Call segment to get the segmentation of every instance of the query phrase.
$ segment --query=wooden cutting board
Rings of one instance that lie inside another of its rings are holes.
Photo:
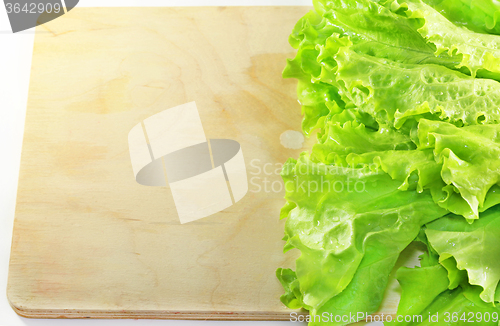
[[[277,267],[293,267],[297,252],[282,253],[284,223],[278,219],[284,193],[280,188],[279,165],[309,147],[315,139],[307,140],[302,149],[288,149],[280,144],[280,135],[287,130],[300,130],[300,108],[295,95],[296,81],[280,78],[286,58],[295,55],[287,40],[296,21],[310,9],[305,7],[200,7],[196,8],[77,8],[60,18],[38,27],[35,39],[8,285],[8,297],[14,309],[23,316],[53,318],[61,317],[288,320],[290,312],[279,300],[282,290],[274,274]],[[239,141],[244,156],[249,184],[248,193],[238,202],[223,211],[190,223],[180,224],[170,187],[147,187],[136,182],[132,169],[127,136],[132,127],[156,113],[195,100],[207,138],[225,138]],[[381,310],[394,312],[398,296],[390,294]]]

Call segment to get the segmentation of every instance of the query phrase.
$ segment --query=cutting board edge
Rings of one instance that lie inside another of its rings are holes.
[[[140,310],[132,311],[122,310],[110,311],[99,310],[45,309],[29,309],[17,307],[9,299],[9,303],[12,308],[19,316],[27,318],[60,319],[154,319],[179,320],[207,320],[262,321],[290,321],[291,313],[295,312],[298,315],[308,315],[308,312],[304,310],[291,310],[287,313],[267,312],[218,312],[192,311],[188,312],[182,311],[148,311]]]

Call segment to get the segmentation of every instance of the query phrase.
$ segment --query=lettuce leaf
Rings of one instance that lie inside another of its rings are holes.
[[[500,240],[500,207],[496,206],[481,214],[481,218],[472,224],[469,224],[461,218],[456,216],[447,216],[427,225],[426,234],[431,245],[440,254],[440,260],[444,260],[452,256],[456,260],[458,269],[467,271],[469,282],[471,284],[481,286],[483,290],[480,295],[482,301],[494,303],[495,299],[495,293],[500,280]]]
[[[427,251],[421,257],[421,267],[410,268],[402,267],[397,271],[397,278],[402,290],[401,300],[398,306],[397,316],[412,317],[412,321],[395,318],[393,322],[384,323],[388,325],[400,326],[417,325],[465,325],[471,323],[475,323],[483,325],[497,325],[500,309],[493,304],[484,302],[480,297],[481,288],[477,286],[472,286],[468,283],[467,272],[459,269],[453,257],[446,258],[442,257],[434,250],[426,235],[427,227],[423,227],[417,239],[427,245]],[[421,320],[415,320],[415,316],[419,316]],[[484,320],[488,314],[488,321]]]
[[[388,9],[375,2],[367,0],[359,0],[355,1],[349,0],[315,0],[314,4],[317,12],[316,21],[322,16],[322,20],[315,28],[321,31],[322,40],[316,44],[324,45],[328,37],[335,33],[343,37],[349,36],[353,44],[352,50],[358,53],[387,59],[403,63],[420,64],[438,64],[452,68],[460,63],[460,56],[450,56],[446,54],[436,56],[435,53],[437,49],[432,43],[428,43],[424,38],[420,36],[413,21],[392,12]]]
[[[442,162],[441,177],[446,184],[451,184],[457,189],[461,196],[469,205],[473,214],[466,214],[466,218],[478,218],[480,212],[489,207],[484,207],[485,200],[489,190],[500,182],[500,125],[482,125],[459,128],[443,122],[435,121],[421,120],[418,131],[420,143],[420,148],[433,148],[437,161]]]
[[[483,0],[400,0],[313,0],[314,9],[299,20],[288,39],[298,53],[288,61],[282,76],[298,79],[297,96],[302,106],[302,128],[307,137],[317,130],[317,142],[309,153],[303,153],[297,160],[291,159],[284,165],[282,175],[286,190],[286,202],[279,217],[286,218],[284,251],[295,249],[301,251],[294,270],[278,269],[276,275],[285,291],[280,300],[289,308],[307,308],[313,318],[310,325],[346,325],[339,317],[376,312],[381,302],[392,270],[402,250],[414,241],[422,241],[428,248],[418,268],[400,268],[396,274],[403,290],[398,314],[423,314],[498,312],[493,304],[500,299],[500,268],[493,259],[499,255],[500,223],[496,224],[500,201],[500,128],[500,38],[489,34],[497,28],[496,4]],[[432,325],[432,320],[397,325]],[[462,325],[461,321],[450,323],[441,320],[439,325]],[[330,317],[329,322],[319,318],[324,312]]]
[[[447,213],[434,203],[429,192],[402,192],[398,190],[399,184],[383,171],[373,171],[332,166],[312,162],[308,154],[303,154],[297,161],[289,160],[284,167],[282,174],[287,191],[285,199],[293,204],[286,221],[285,229],[286,249],[295,248],[301,250],[301,255],[296,262],[296,276],[299,283],[304,306],[314,314],[320,311],[323,305],[341,307],[346,311],[356,312],[356,305],[363,303],[370,303],[366,308],[373,311],[377,308],[383,295],[388,276],[400,253],[418,234],[422,225]],[[367,274],[372,275],[369,284],[364,281]],[[371,292],[369,298],[362,297]]]
[[[281,302],[291,309],[298,309],[304,306],[298,280],[297,281],[296,273],[290,269],[286,269],[278,268],[276,272],[276,276],[285,290],[285,294],[280,297]]]
[[[418,315],[427,307],[443,292],[448,289],[449,283],[446,269],[438,263],[431,266],[425,266],[412,268],[402,267],[397,272],[397,279],[402,289],[401,299],[398,306],[397,315],[405,316],[412,315]],[[406,322],[396,322],[392,325],[403,326],[411,323]]]
[[[411,326],[433,326],[437,325],[444,326],[470,325],[472,324],[488,326],[498,326],[498,319],[493,317],[500,315],[500,309],[490,304],[483,302],[479,297],[477,288],[469,286],[465,286],[464,288],[460,287],[454,290],[446,290],[433,299],[431,304],[419,313],[414,315],[423,317],[419,320],[415,319],[413,322],[403,323],[385,323],[386,325]],[[429,293],[428,301],[435,294]],[[409,316],[403,312],[402,316]],[[483,316],[488,316],[487,321]]]
[[[289,39],[291,45],[298,50],[294,59],[287,60],[287,65],[283,73],[283,78],[297,78],[299,82],[297,93],[304,117],[302,127],[305,134],[310,135],[315,129],[322,128],[321,118],[326,116],[331,110],[334,102],[343,109],[345,104],[339,97],[336,83],[325,84],[313,79],[317,78],[323,64],[332,58],[324,58],[322,65],[319,61],[320,50],[316,45],[325,45],[327,38],[336,33],[341,36],[350,36],[353,43],[353,50],[360,53],[383,57],[403,63],[430,63],[443,65],[450,68],[456,67],[460,62],[461,56],[450,56],[446,54],[435,56],[436,47],[428,42],[418,34],[411,20],[393,13],[385,7],[368,0],[349,1],[345,0],[333,0],[326,3],[316,0],[315,5],[323,15],[312,10],[297,22]],[[407,37],[406,33],[412,33],[414,37]]]
[[[341,113],[327,118],[324,124],[324,132],[312,149],[312,154],[315,160],[327,164],[336,163],[342,165],[347,165],[346,158],[350,153],[360,154],[372,151],[407,150],[415,149],[416,145],[412,142],[411,137],[389,126],[381,127],[377,130],[371,128],[360,122],[363,118],[357,112],[347,109]]]
[[[487,77],[498,79],[500,71],[500,39],[495,35],[483,34],[474,32],[466,28],[454,24],[432,7],[419,0],[409,0],[400,4],[397,0],[391,3],[391,7],[393,11],[405,10],[406,15],[411,19],[420,20],[424,21],[423,26],[418,29],[418,32],[427,40],[437,47],[436,56],[446,52],[449,56],[462,55],[462,60],[456,68],[466,67],[471,73],[475,77],[478,71],[483,70],[487,72]]]
[[[494,0],[424,0],[424,2],[431,6],[456,25],[465,27],[472,31],[480,33],[485,33],[500,34],[500,23],[499,19],[500,11],[500,3]]]
[[[489,79],[477,79],[442,66],[430,65],[403,64],[388,60],[359,54],[350,49],[350,45],[343,41],[336,35],[332,35],[328,40],[325,47],[330,47],[330,52],[336,52],[334,58],[337,62],[336,77],[336,83],[340,85],[340,93],[345,102],[351,102],[360,110],[374,117],[379,123],[393,125],[397,128],[401,128],[408,118],[412,118],[416,120],[423,118],[448,121],[457,125],[474,125],[480,123],[495,123],[500,121],[500,83]],[[317,80],[328,84],[332,79],[324,73]],[[323,50],[323,45],[317,47]]]
[[[467,272],[463,270],[459,270],[457,267],[457,263],[455,259],[452,257],[448,257],[450,258],[445,259],[440,262],[443,267],[447,270],[449,283],[449,289],[452,290],[456,288],[461,284],[467,281],[468,281]]]
[[[500,142],[500,125],[481,125],[459,128],[446,122],[421,119],[418,125],[418,149],[402,151],[397,151],[389,149],[378,151],[376,146],[371,146],[372,151],[366,150],[361,155],[353,152],[346,155],[346,162],[353,167],[372,164],[386,172],[394,179],[402,182],[400,189],[404,190],[413,189],[416,181],[416,189],[420,192],[425,189],[430,189],[437,203],[442,207],[456,214],[462,215],[470,220],[478,219],[480,213],[500,202],[497,192],[500,181]],[[339,146],[345,146],[346,142],[339,142]]]

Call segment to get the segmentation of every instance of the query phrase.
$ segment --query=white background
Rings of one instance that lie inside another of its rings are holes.
[[[225,322],[189,321],[147,320],[56,320],[28,319],[20,317],[10,308],[6,295],[6,289],[11,240],[21,151],[28,91],[33,43],[35,34],[33,29],[14,34],[11,32],[5,8],[0,2],[0,169],[1,173],[0,178],[0,326],[18,326],[22,325],[35,326],[81,326],[98,326],[132,325],[136,326],[149,325],[154,326],[158,325],[201,326],[222,324],[226,326],[266,326],[297,325],[300,323],[282,322]],[[150,0],[128,0],[123,1],[113,0],[80,0],[79,6],[91,7],[120,6],[200,6],[223,5],[312,5],[311,0],[186,0],[158,1]]]

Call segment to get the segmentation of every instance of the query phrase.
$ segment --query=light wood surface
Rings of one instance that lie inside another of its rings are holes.
[[[269,190],[273,182],[277,191],[281,178],[275,173],[276,166],[303,151],[287,149],[280,144],[280,135],[287,130],[300,130],[300,108],[295,95],[296,81],[280,78],[286,59],[295,53],[286,40],[294,25],[309,7],[204,7],[198,8],[77,8],[60,18],[38,27],[35,40],[8,285],[8,297],[14,309],[23,316],[52,318],[63,317],[288,320],[290,312],[279,300],[282,290],[274,274],[277,267],[293,267],[297,252],[282,253],[283,221],[278,220],[279,210],[284,203],[283,192]],[[132,127],[155,113],[191,101],[196,101],[207,138],[228,138],[239,142],[244,155],[250,184],[248,194],[233,206],[211,216],[186,224],[180,224],[169,187],[146,187],[135,182],[129,155],[127,136]],[[394,311],[398,296],[388,295],[383,311]],[[265,165],[268,173],[256,173]],[[309,139],[303,147],[308,147],[315,139]],[[269,182],[265,191],[264,177]]]

